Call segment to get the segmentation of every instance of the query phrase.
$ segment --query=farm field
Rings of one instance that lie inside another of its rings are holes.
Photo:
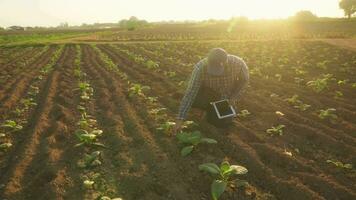
[[[210,186],[213,179],[206,173],[199,171],[198,166],[204,163],[220,163],[225,160],[247,168],[249,172],[239,177],[248,182],[247,186],[229,189],[221,196],[221,200],[242,199],[280,199],[301,200],[336,199],[347,200],[356,199],[356,53],[350,49],[345,49],[319,41],[297,40],[284,40],[190,41],[120,42],[110,43],[111,37],[108,43],[96,43],[92,41],[57,44],[17,45],[0,47],[0,199],[107,199],[121,198],[125,200],[143,199],[148,200],[196,200],[211,199]],[[219,129],[205,122],[200,111],[195,109],[188,118],[196,122],[185,131],[200,131],[203,136],[217,140],[217,144],[200,144],[187,156],[181,156],[181,150],[184,146],[175,137],[170,135],[171,123],[175,121],[177,111],[193,66],[213,47],[222,47],[232,54],[242,57],[250,68],[250,82],[246,93],[237,105],[238,116],[229,129]]]

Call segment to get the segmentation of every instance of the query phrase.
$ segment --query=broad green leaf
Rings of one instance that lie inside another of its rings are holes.
[[[214,163],[207,163],[199,165],[199,170],[205,171],[212,174],[216,174],[216,175],[220,174],[220,168]]]
[[[227,184],[226,182],[220,180],[216,180],[212,183],[211,188],[211,193],[212,197],[214,200],[218,200],[218,199],[222,194],[225,191]]]
[[[194,148],[193,144],[192,146],[188,146],[184,147],[181,151],[181,155],[184,156],[186,156],[192,152]]]

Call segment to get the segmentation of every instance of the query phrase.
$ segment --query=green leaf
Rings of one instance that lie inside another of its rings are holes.
[[[181,152],[181,156],[186,156],[192,152],[194,148],[194,147],[192,144],[191,146],[187,146],[182,149]]]
[[[230,167],[234,172],[232,173],[241,175],[243,174],[246,174],[248,171],[245,167],[237,165],[231,165]]]
[[[188,132],[190,133],[184,132],[180,132],[182,133],[177,134],[177,138],[181,143],[190,144],[196,145],[201,142],[201,135],[199,131],[196,131],[192,132]]]
[[[216,140],[209,138],[203,138],[202,137],[201,142],[211,144],[215,144],[218,142]]]
[[[214,163],[207,163],[199,165],[199,170],[208,172],[209,173],[218,175],[219,173],[220,175],[220,168]]]
[[[225,191],[227,184],[226,182],[220,180],[216,180],[212,183],[211,188],[211,193],[212,197],[214,200],[218,200],[218,199],[222,194]]]
[[[221,172],[224,174],[229,170],[231,169],[230,166],[229,162],[227,161],[225,161],[221,163],[220,168]]]

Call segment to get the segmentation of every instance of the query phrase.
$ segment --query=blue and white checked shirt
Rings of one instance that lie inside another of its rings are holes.
[[[220,76],[209,75],[206,68],[207,64],[207,58],[203,59],[196,64],[193,71],[187,88],[179,109],[178,119],[184,120],[193,103],[201,85],[205,86],[219,92],[222,98],[227,98],[231,100],[237,100],[241,95],[247,86],[249,78],[249,73],[248,68],[245,62],[240,58],[236,56],[232,55],[228,55],[228,60],[225,66],[224,70],[224,74]],[[234,84],[238,79],[239,85],[234,88]]]

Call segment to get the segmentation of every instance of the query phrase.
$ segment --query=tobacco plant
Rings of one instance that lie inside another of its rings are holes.
[[[319,118],[324,119],[328,119],[332,120],[332,121],[337,119],[338,118],[336,114],[335,115],[336,109],[334,108],[327,108],[329,109],[321,110],[319,112]]]
[[[149,86],[143,86],[140,84],[131,84],[131,88],[130,86],[128,93],[129,91],[129,97],[132,97],[138,95],[136,96],[141,96],[145,97],[144,91],[147,90],[151,89],[150,88]]]
[[[102,164],[102,162],[100,160],[101,156],[101,152],[99,151],[95,151],[90,154],[85,154],[83,159],[79,160],[77,164],[80,168],[86,168],[98,166]]]
[[[214,163],[204,163],[206,164],[199,165],[199,170],[206,172],[210,174],[214,177],[214,180],[211,185],[211,195],[213,199],[214,200],[218,200],[218,199],[228,187],[237,187],[246,186],[248,185],[247,181],[236,178],[237,175],[242,175],[247,173],[248,171],[245,167],[237,165],[230,165],[230,163],[226,161],[225,161],[221,163],[220,167],[218,166]]]
[[[314,80],[307,82],[307,86],[311,88],[316,92],[319,93],[328,88],[328,85],[331,80],[333,80],[335,79],[331,77],[334,75],[330,74],[325,74],[324,73],[323,78],[318,78]]]
[[[76,137],[78,138],[80,143],[76,144],[75,147],[82,146],[82,145],[86,145],[91,146],[91,145],[105,147],[103,144],[97,142],[97,138],[102,134],[102,130],[94,130],[90,132],[87,131],[82,129],[78,129],[75,133]]]
[[[176,135],[178,136],[176,136],[180,143],[181,143],[189,146],[185,146],[181,151],[181,155],[184,156],[186,156],[192,152],[196,147],[199,144],[205,143],[210,144],[216,144],[217,142],[216,140],[209,138],[202,137],[201,133],[199,131],[195,131],[193,132],[181,132]]]
[[[157,130],[162,132],[166,134],[169,134],[174,126],[176,125],[176,123],[171,121],[167,121],[163,123],[159,125],[160,126],[156,128]]]
[[[283,130],[285,127],[285,125],[277,125],[279,126],[274,127],[276,126],[272,126],[272,128],[266,130],[267,133],[271,135],[283,135]]]
[[[12,132],[18,131],[23,129],[23,126],[22,126],[15,121],[11,120],[7,120],[0,126],[3,128],[8,129]]]
[[[347,169],[351,169],[353,168],[352,164],[345,164],[339,161],[335,160],[328,160],[325,162],[330,163],[331,163],[335,165],[336,167],[341,168]]]
[[[248,110],[244,109],[245,110],[242,110],[236,115],[241,118],[245,118],[249,115],[251,114]]]

